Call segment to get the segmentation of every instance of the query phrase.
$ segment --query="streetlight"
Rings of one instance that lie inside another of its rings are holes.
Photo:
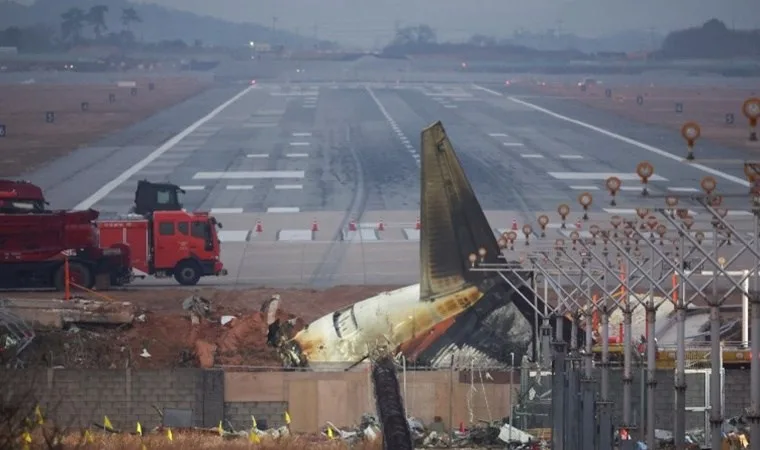
[[[514,391],[514,377],[515,359],[515,355],[513,351],[510,354],[511,363],[510,380],[509,406],[509,427],[508,440],[511,444],[512,440],[513,408],[513,404],[512,399]]]

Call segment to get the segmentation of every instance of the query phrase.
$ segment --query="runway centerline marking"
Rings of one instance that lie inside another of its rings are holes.
[[[218,115],[228,107],[253,89],[253,86],[249,86],[217,107],[205,116],[201,118],[167,141],[143,159],[139,161],[103,186],[94,193],[78,204],[72,209],[77,210],[85,210],[90,208],[96,203],[101,200],[118,187],[163,154],[174,147],[181,141],[200,127]]]
[[[520,99],[511,96],[507,98],[513,102],[527,107],[558,119],[577,125],[631,145],[676,162],[683,163],[683,158],[675,155],[667,151],[622,135],[615,133],[611,131],[553,111]],[[750,183],[746,180],[704,165],[695,163],[690,163],[687,165],[709,174],[737,184],[748,188]],[[501,93],[478,85],[473,85],[473,88],[487,92],[500,97],[505,96]]]

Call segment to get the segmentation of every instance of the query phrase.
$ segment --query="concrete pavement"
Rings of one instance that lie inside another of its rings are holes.
[[[605,221],[613,214],[633,215],[641,185],[634,173],[637,162],[647,159],[656,167],[649,189],[653,194],[688,193],[698,189],[701,177],[715,170],[682,164],[683,142],[674,134],[549,99],[519,99],[519,92],[506,92],[496,85],[475,85],[464,82],[447,84],[386,82],[262,83],[251,89],[239,85],[214,89],[109,138],[105,143],[82,149],[28,177],[42,184],[55,207],[90,206],[107,213],[125,213],[130,208],[137,180],[170,181],[186,188],[184,203],[188,209],[209,210],[222,221],[223,260],[231,271],[227,278],[202,280],[202,284],[272,285],[405,284],[418,280],[416,219],[419,206],[419,132],[434,120],[443,121],[479,199],[497,233],[513,223],[536,225],[535,216],[546,212],[556,226],[558,204],[569,203],[573,223],[583,214],[576,197],[585,190],[596,196],[591,211],[593,219]],[[619,207],[611,209],[603,180],[613,174],[623,179],[624,190],[618,197]],[[735,191],[744,191],[740,170],[719,170],[718,185]],[[743,156],[730,149],[710,147],[711,154],[733,157]],[[149,280],[139,283],[151,285],[174,285],[173,280]],[[262,222],[264,232],[255,232],[257,220]],[[351,220],[357,224],[357,232],[348,231]],[[560,235],[553,228],[547,240]],[[182,131],[181,139],[166,139]]]

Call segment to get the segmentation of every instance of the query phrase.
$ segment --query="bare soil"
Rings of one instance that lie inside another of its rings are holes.
[[[278,290],[266,288],[241,290],[202,289],[197,291],[178,289],[136,289],[129,291],[116,291],[106,293],[115,301],[128,301],[134,305],[137,318],[131,326],[118,327],[92,326],[73,327],[67,330],[39,330],[33,342],[23,353],[23,359],[28,366],[50,365],[71,368],[119,368],[129,366],[135,368],[208,367],[215,365],[227,365],[278,368],[282,365],[274,350],[266,344],[267,330],[266,318],[260,310],[263,303],[276,293],[281,296],[279,316],[281,320],[296,319],[296,329],[321,316],[393,287],[383,286],[341,286],[323,290],[292,289]],[[182,301],[193,293],[211,301],[211,315],[194,325],[191,321],[190,313],[182,308]],[[45,298],[44,294],[38,293],[14,293],[13,298]],[[220,324],[222,316],[236,317],[225,325]],[[59,296],[49,293],[46,298],[54,298]],[[145,350],[150,356],[140,356]]]
[[[130,87],[119,87],[115,84],[90,85],[86,84],[70,85],[17,84],[0,86],[0,123],[6,127],[6,137],[0,137],[0,177],[16,176],[66,154],[75,149],[137,122],[199,93],[208,87],[209,83],[188,77],[136,78],[129,76],[129,81],[136,81],[137,93],[133,95]],[[54,113],[54,122],[50,123],[46,121],[48,111]],[[109,94],[115,94],[115,102],[109,102]],[[87,103],[87,110],[83,110],[82,103]],[[150,82],[155,87],[149,91]]]
[[[639,122],[658,125],[671,129],[680,134],[680,129],[685,122],[692,121],[697,122],[701,128],[701,138],[721,143],[734,148],[760,150],[760,144],[748,141],[749,131],[749,122],[742,112],[742,105],[747,98],[760,96],[760,87],[754,90],[717,87],[640,86],[624,86],[590,85],[584,93],[576,83],[555,83],[535,84],[531,83],[530,88],[540,94],[578,101],[592,107],[607,111]],[[683,108],[681,113],[676,112],[676,103],[681,103]],[[728,114],[733,115],[733,123],[727,123]],[[611,98],[605,95],[608,87],[611,91]],[[643,101],[641,105],[636,102],[639,95]]]

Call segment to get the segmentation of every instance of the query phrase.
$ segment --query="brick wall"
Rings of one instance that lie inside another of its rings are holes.
[[[223,418],[224,408],[223,372],[196,369],[152,370],[89,370],[49,369],[41,371],[12,371],[3,373],[2,380],[9,380],[17,394],[24,394],[31,386],[34,397],[28,400],[37,402],[41,405],[50,419],[63,426],[80,426],[102,422],[106,414],[115,427],[132,430],[138,420],[145,428],[160,425],[160,417],[156,409],[171,408],[193,410],[193,426],[213,427]]]

